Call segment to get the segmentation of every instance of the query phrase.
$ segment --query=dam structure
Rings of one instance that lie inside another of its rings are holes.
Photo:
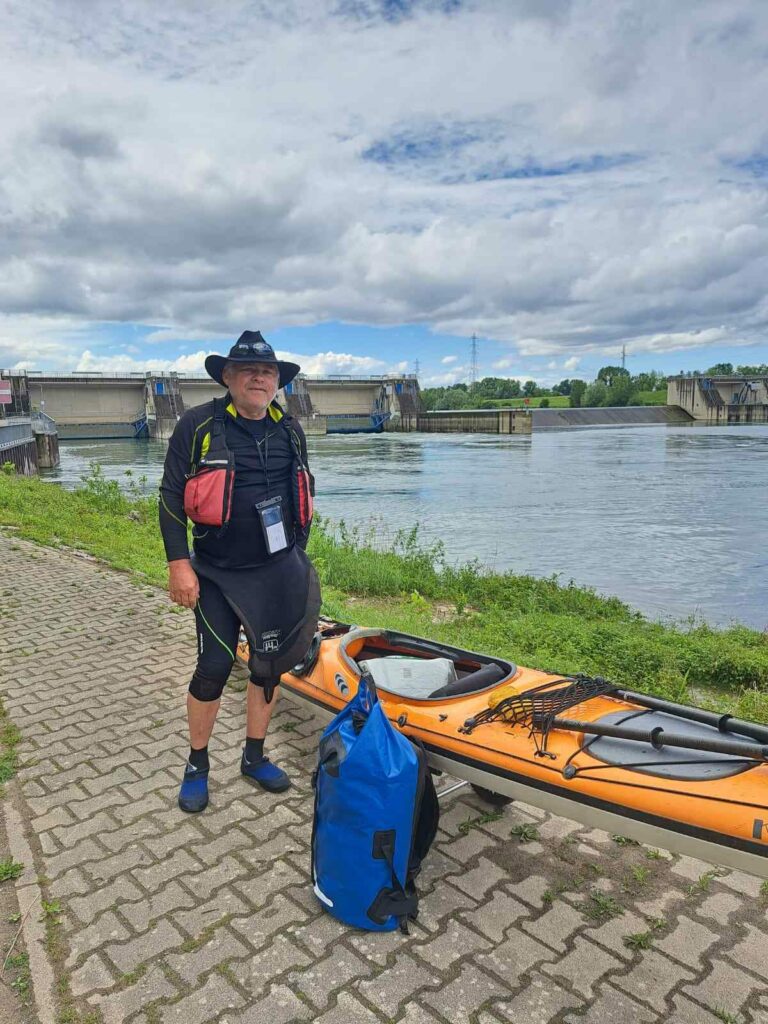
[[[768,375],[751,376],[737,375],[700,376],[681,376],[668,379],[668,392],[667,403],[684,409],[695,421],[718,425],[756,423],[768,423]]]
[[[179,373],[129,373],[0,371],[0,378],[13,394],[25,396],[25,414],[38,412],[55,421],[60,440],[126,438],[169,438],[178,420],[185,411],[224,394],[223,389],[206,375]],[[399,429],[404,416],[408,422],[421,408],[418,380],[414,374],[358,377],[342,375],[315,377],[301,375],[278,393],[278,400],[288,412],[298,418],[308,433],[377,432],[386,429]]]

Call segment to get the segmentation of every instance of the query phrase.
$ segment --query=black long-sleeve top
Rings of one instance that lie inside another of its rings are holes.
[[[192,534],[195,554],[222,568],[246,568],[264,564],[268,558],[262,531],[254,505],[268,498],[281,496],[287,538],[305,548],[310,529],[302,531],[295,526],[292,503],[292,473],[295,455],[291,432],[299,443],[303,462],[307,466],[306,441],[303,431],[295,419],[284,414],[277,403],[273,403],[272,412],[260,420],[250,420],[238,415],[231,402],[225,415],[225,441],[235,459],[235,482],[230,523],[220,536],[218,528],[194,525]],[[189,557],[187,519],[183,507],[184,487],[188,476],[204,449],[206,436],[213,428],[213,403],[209,402],[185,412],[179,421],[169,442],[160,489],[160,526],[168,561]]]

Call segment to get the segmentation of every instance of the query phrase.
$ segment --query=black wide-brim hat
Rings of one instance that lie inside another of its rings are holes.
[[[219,384],[226,387],[222,378],[223,369],[228,362],[252,363],[261,362],[277,366],[279,374],[279,387],[282,388],[296,377],[300,370],[300,365],[290,362],[278,360],[272,347],[265,340],[259,331],[245,331],[230,350],[229,355],[210,354],[205,361],[205,370]]]

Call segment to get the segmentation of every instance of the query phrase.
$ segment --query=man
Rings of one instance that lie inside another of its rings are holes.
[[[301,369],[295,364],[279,360],[260,332],[245,331],[227,355],[210,355],[204,364],[210,376],[228,390],[227,396],[188,410],[179,421],[170,440],[160,490],[160,523],[169,569],[169,595],[176,604],[195,610],[198,658],[187,698],[190,751],[179,795],[179,808],[189,813],[201,812],[208,804],[209,743],[224,688],[234,661],[241,625],[249,639],[250,675],[246,704],[246,738],[241,761],[241,774],[272,793],[290,788],[288,775],[264,755],[264,743],[274,705],[272,697],[281,673],[299,661],[313,634],[320,602],[316,575],[304,552],[309,535],[313,481],[307,467],[306,439],[297,421],[285,414],[275,399],[278,389],[290,382]],[[187,516],[193,520],[194,554],[190,556],[187,535]]]

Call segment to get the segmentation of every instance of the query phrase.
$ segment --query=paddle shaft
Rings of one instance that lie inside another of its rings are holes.
[[[669,733],[660,727],[648,731],[625,725],[608,725],[561,718],[555,718],[552,724],[554,728],[630,740],[647,743],[658,749],[667,746],[731,755],[753,760],[768,761],[768,746],[724,739],[702,738]]]
[[[630,691],[619,690],[614,694],[620,699],[646,707],[717,728],[722,734],[736,734],[749,737],[761,743],[768,743],[768,726],[763,726],[725,714],[721,715],[701,709]]]

